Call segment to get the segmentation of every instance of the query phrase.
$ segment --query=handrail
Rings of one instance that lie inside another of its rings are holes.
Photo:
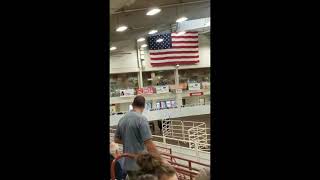
[[[190,179],[192,176],[196,176],[198,173],[192,171],[194,168],[191,167],[191,163],[193,163],[201,165],[208,167],[210,167],[211,166],[201,163],[197,162],[183,158],[178,157],[170,154],[165,153],[161,153],[161,155],[169,156],[169,157],[187,161],[189,162],[189,167],[181,164],[179,164],[175,162],[169,161],[170,164],[178,165],[176,166],[173,166],[176,170],[178,174],[179,173],[190,176]],[[111,166],[111,179],[114,180],[115,180],[116,173],[115,170],[116,161],[117,161],[122,158],[127,157],[133,159],[135,159],[137,155],[133,154],[130,154],[126,153],[117,157],[112,161]],[[188,168],[189,168],[188,170],[186,169],[181,168],[180,167]],[[178,166],[181,166],[179,167],[176,167]]]
[[[172,155],[165,153],[160,153],[163,155],[178,159],[190,162],[196,164],[208,167],[210,167],[210,165],[209,165],[195,161],[187,159],[173,155]]]
[[[180,108],[190,107],[201,106],[210,105],[210,103],[200,104],[202,103],[197,103],[193,104],[181,105],[181,107],[177,107],[167,108],[161,109],[153,108],[148,111],[160,111],[166,109],[175,109],[179,108],[182,109]],[[122,111],[118,112],[114,112],[112,114],[110,111],[109,115],[111,116],[116,115],[123,115],[127,113],[129,111]]]
[[[194,141],[179,139],[167,137],[165,137],[165,139],[174,140],[178,141],[183,142],[189,143],[190,142],[194,143]],[[158,138],[163,138],[163,136],[153,135],[151,136]],[[197,143],[201,145],[206,145],[210,146],[210,144],[206,143],[199,143],[201,142]]]

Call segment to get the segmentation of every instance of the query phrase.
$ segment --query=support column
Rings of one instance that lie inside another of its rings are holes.
[[[141,58],[142,58],[142,49],[139,49],[139,48],[137,43],[137,61],[139,70],[138,79],[139,88],[142,88],[143,86],[143,81],[142,70],[143,70]]]
[[[178,71],[179,65],[176,65],[175,72],[175,78],[176,94],[176,101],[177,107],[181,107],[182,105],[182,96],[181,92],[177,93],[177,92],[179,88],[179,83],[180,85],[179,80],[179,73]]]

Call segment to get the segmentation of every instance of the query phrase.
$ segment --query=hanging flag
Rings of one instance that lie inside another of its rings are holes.
[[[167,33],[150,36],[148,38],[148,43],[150,59],[152,66],[160,66],[177,65],[194,64],[199,62],[199,49],[198,36],[198,32],[186,32],[185,34],[173,33]]]

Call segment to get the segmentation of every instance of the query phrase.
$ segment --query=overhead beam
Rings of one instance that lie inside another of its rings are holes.
[[[160,8],[166,8],[179,6],[186,5],[197,4],[202,3],[206,3],[211,1],[209,0],[200,0],[198,1],[189,2],[179,3],[170,4],[166,5],[158,6]],[[147,7],[145,8],[129,9],[127,10],[117,11],[111,14],[113,14],[113,15],[125,13],[129,13],[133,12],[142,11],[148,10],[149,7]]]

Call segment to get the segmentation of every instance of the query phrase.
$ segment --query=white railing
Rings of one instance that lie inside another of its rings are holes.
[[[180,147],[179,142],[184,144],[188,144],[190,142],[189,140],[185,140],[167,137],[161,136],[153,135],[154,141],[158,146],[172,149],[172,155],[174,155],[182,157],[199,162],[210,164],[210,152],[208,151],[204,151],[200,149],[192,148],[181,146]],[[113,140],[115,129],[112,129],[112,132],[110,129],[110,142],[114,142],[114,138]],[[177,145],[166,143],[167,140],[175,141]],[[200,143],[195,144],[199,146],[203,145],[206,146],[210,146],[210,144]],[[123,149],[123,145],[119,144],[119,149],[122,153]],[[162,139],[162,141],[158,141],[155,139]]]
[[[163,119],[162,122],[163,136],[180,139],[187,140],[188,135],[189,131],[188,130],[197,126],[206,126],[206,124],[204,122],[190,121],[172,120],[168,119]]]
[[[200,124],[189,129],[188,131],[189,143],[189,147],[192,148],[193,148],[206,151],[210,151],[210,149],[208,141],[208,136],[205,123],[204,124]]]

